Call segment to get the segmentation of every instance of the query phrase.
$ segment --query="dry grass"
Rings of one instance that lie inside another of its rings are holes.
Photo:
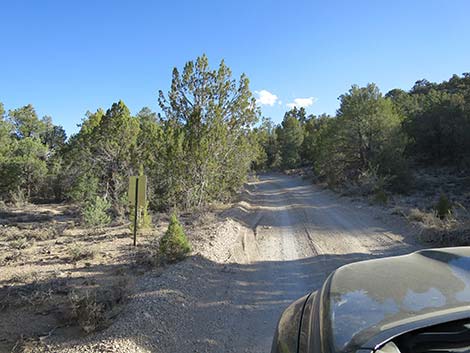
[[[73,291],[68,294],[69,307],[68,316],[71,324],[77,324],[86,333],[94,332],[107,326],[112,318],[122,309],[121,305],[127,300],[129,293],[128,289],[129,283],[128,279],[124,278],[112,287],[105,290],[101,289],[97,290]]]
[[[26,249],[32,245],[31,242],[29,242],[27,238],[23,237],[20,237],[12,240],[10,240],[9,244],[8,244],[10,248],[18,250]]]
[[[193,222],[194,226],[200,227],[204,227],[214,223],[215,221],[216,223],[217,218],[214,212],[207,210],[209,211],[204,211],[199,213],[195,218]]]
[[[470,245],[470,224],[458,221],[457,219],[450,215],[444,219],[440,218],[435,210],[428,212],[426,212],[416,208],[411,208],[407,216],[408,220],[415,223],[418,227],[420,240],[427,243],[443,246],[455,246]]]
[[[434,212],[426,212],[421,210],[417,208],[413,208],[409,210],[407,217],[409,221],[422,223],[427,226],[433,226],[437,224],[440,220],[436,215]]]
[[[158,269],[161,262],[159,255],[158,240],[165,230],[167,215],[161,214],[156,227],[145,234],[139,234],[137,240],[138,248],[133,247],[128,224],[115,224],[98,232],[80,226],[80,216],[75,205],[56,205],[52,204],[36,205],[30,204],[20,208],[10,206],[0,211],[0,308],[2,320],[0,320],[0,352],[4,346],[10,351],[17,341],[28,342],[28,338],[36,338],[44,334],[48,327],[65,325],[81,327],[82,331],[87,332],[98,330],[108,325],[124,306],[126,299],[131,291],[126,283],[149,269]],[[77,330],[63,332],[59,330],[53,335],[77,335]],[[201,219],[201,222],[210,222],[212,216]],[[188,216],[187,220],[192,224],[195,219]]]
[[[68,298],[70,303],[70,319],[76,322],[84,332],[89,333],[96,331],[105,321],[104,311],[104,307],[101,303],[97,302],[96,292],[91,293],[88,291],[81,293],[74,292],[70,293]]]
[[[67,246],[67,252],[71,261],[76,262],[82,260],[89,260],[95,258],[97,251],[93,248],[84,244],[80,243],[74,243]]]
[[[158,238],[155,237],[150,239],[144,244],[139,244],[133,253],[133,261],[136,265],[140,266],[151,267],[149,268],[161,266],[162,262],[162,259],[160,255],[159,242]]]
[[[66,229],[67,229],[67,225],[57,225],[42,227],[34,227],[31,229],[21,227],[17,226],[12,226],[4,227],[0,228],[0,240],[13,241],[19,238],[24,238],[30,241],[43,241],[55,239],[63,235]]]
[[[23,273],[19,273],[15,274],[10,278],[10,282],[15,283],[30,283],[35,282],[37,281],[39,277],[39,273],[36,271],[31,271],[29,272]]]
[[[23,255],[21,251],[16,249],[11,249],[13,250],[6,254],[1,258],[0,259],[0,265],[4,266],[7,265],[11,263],[18,262],[23,256]]]

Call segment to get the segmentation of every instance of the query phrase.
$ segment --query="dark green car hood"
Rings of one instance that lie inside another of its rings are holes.
[[[322,292],[324,327],[328,332],[330,350],[336,352],[353,352],[362,348],[369,348],[370,340],[385,331],[432,317],[444,317],[449,314],[470,315],[470,247],[462,247],[419,251],[409,255],[366,261],[348,265],[336,270],[325,285]]]

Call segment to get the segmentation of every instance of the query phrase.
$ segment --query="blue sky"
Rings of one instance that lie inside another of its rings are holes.
[[[223,58],[237,77],[244,71],[250,79],[251,88],[260,99],[263,114],[278,122],[291,104],[304,105],[309,113],[334,113],[338,106],[338,96],[348,90],[352,84],[377,83],[384,93],[395,87],[409,89],[416,80],[423,78],[439,82],[457,74],[470,71],[470,0],[346,1],[177,1],[50,1],[16,1],[2,2],[0,26],[0,100],[8,110],[30,103],[34,105],[39,115],[51,115],[55,123],[63,125],[69,133],[75,132],[86,111],[106,108],[121,98],[135,114],[145,105],[158,112],[157,93],[159,89],[168,90],[173,66],[181,67],[187,62],[206,52],[213,67]]]

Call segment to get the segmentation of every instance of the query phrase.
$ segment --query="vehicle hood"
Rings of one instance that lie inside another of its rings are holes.
[[[466,312],[470,317],[470,247],[425,250],[403,256],[371,260],[348,265],[336,270],[325,284],[322,295],[325,329],[329,331],[329,346],[333,352],[353,352],[361,348],[375,348],[366,346],[371,338],[386,330],[418,320],[459,312]]]

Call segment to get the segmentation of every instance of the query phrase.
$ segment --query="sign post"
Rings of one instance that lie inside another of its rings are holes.
[[[134,214],[133,235],[133,246],[136,246],[137,231],[138,225],[138,219],[139,209],[146,206],[146,190],[147,180],[146,176],[140,175],[142,176],[131,176],[129,180],[129,184],[128,199],[130,206],[133,207]]]

